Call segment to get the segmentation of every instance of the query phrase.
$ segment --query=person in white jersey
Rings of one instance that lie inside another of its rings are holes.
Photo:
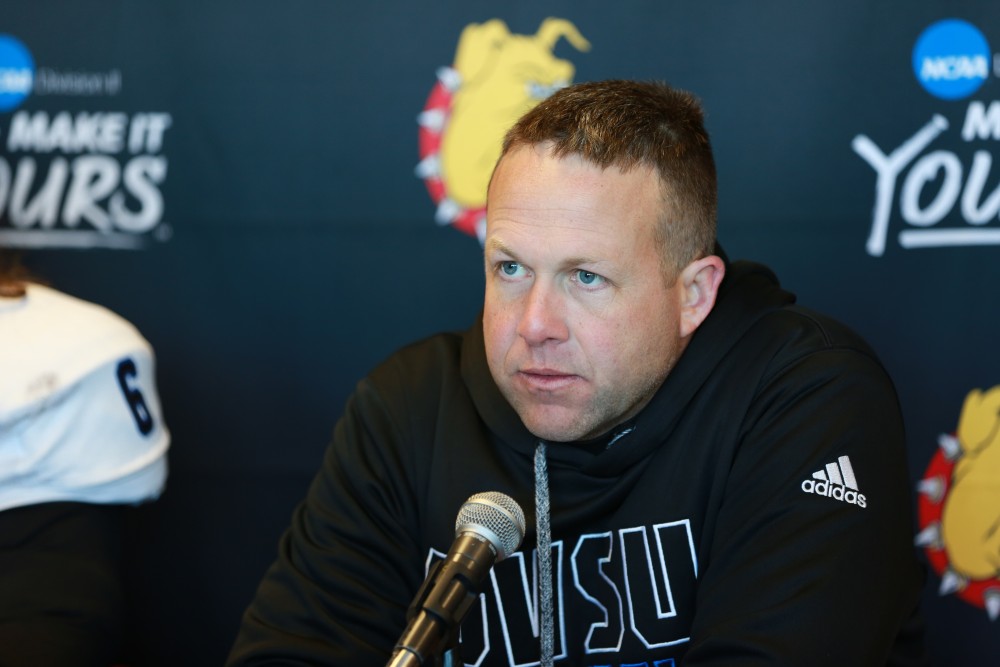
[[[0,664],[10,667],[111,665],[118,657],[126,608],[122,577],[123,507],[158,498],[165,486],[170,435],[164,424],[156,388],[154,350],[133,325],[106,308],[79,299],[28,279],[18,263],[0,251],[0,483]]]

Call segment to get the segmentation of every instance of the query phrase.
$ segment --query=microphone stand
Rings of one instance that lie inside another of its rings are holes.
[[[458,654],[459,634],[459,627],[454,625],[445,638],[441,640],[440,645],[436,653],[423,659],[414,652],[398,646],[387,667],[465,667]],[[424,611],[429,597],[437,582],[438,576],[446,561],[442,560],[434,563],[407,611],[406,618],[408,623],[412,622],[420,613]]]

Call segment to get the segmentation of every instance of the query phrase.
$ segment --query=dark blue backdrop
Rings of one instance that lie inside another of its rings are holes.
[[[0,16],[0,43],[30,52],[36,87],[20,95],[14,80],[0,115],[0,243],[25,246],[29,265],[59,288],[109,306],[135,322],[158,350],[160,390],[173,439],[169,488],[160,501],[135,512],[130,545],[135,612],[129,659],[136,665],[219,665],[292,509],[314,472],[340,409],[358,378],[397,346],[433,331],[467,327],[479,309],[483,284],[478,240],[435,219],[435,202],[415,168],[420,159],[417,118],[467,26],[501,18],[514,35],[534,35],[546,16],[570,21],[592,45],[584,52],[560,38],[552,54],[575,65],[575,80],[657,78],[691,90],[704,100],[720,171],[720,236],[730,255],[768,262],[804,304],[835,315],[863,333],[879,351],[898,384],[907,422],[914,489],[938,449],[938,435],[954,431],[967,392],[1000,384],[996,337],[1000,322],[992,289],[1000,277],[997,214],[978,222],[939,192],[950,192],[948,165],[959,165],[959,188],[967,188],[976,152],[992,156],[999,138],[987,113],[1000,94],[992,53],[974,91],[952,99],[916,75],[910,58],[922,33],[945,18],[961,18],[1000,45],[1000,7],[989,0],[874,3],[858,0],[804,4],[793,0],[686,2],[398,2],[157,2],[9,0]],[[925,604],[932,650],[938,665],[993,665],[1000,643],[985,609],[954,594],[939,595],[941,577],[930,573]],[[884,250],[873,255],[866,246],[876,217],[876,168],[854,148],[861,134],[888,156],[937,116],[948,125],[901,167],[890,191]],[[121,114],[124,142],[115,145],[112,120],[102,145],[53,130],[60,114],[78,124],[80,115]],[[944,229],[976,232],[978,241],[913,248],[901,233]],[[964,139],[961,130],[980,104],[983,136]],[[120,226],[112,213],[115,196],[139,221]],[[51,207],[53,219],[24,210],[32,198]],[[47,132],[16,125],[45,113]],[[988,172],[981,200],[997,187],[998,175]],[[10,50],[0,49],[0,69],[13,67]],[[89,245],[103,237],[129,249]],[[15,207],[18,177],[28,184]],[[65,164],[66,183],[52,177]]]

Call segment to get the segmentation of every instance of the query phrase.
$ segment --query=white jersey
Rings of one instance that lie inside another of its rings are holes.
[[[107,309],[40,285],[28,284],[27,294],[20,299],[0,298],[0,510],[52,501],[76,501],[98,503],[137,503],[159,496],[167,475],[166,453],[170,436],[164,425],[155,383],[154,350],[133,325]]]

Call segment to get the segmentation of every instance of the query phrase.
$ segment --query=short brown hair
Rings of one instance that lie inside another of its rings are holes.
[[[558,91],[521,117],[504,137],[501,158],[516,147],[551,142],[554,156],[577,154],[603,169],[613,165],[625,172],[639,165],[648,165],[658,172],[663,187],[664,213],[654,235],[663,250],[665,266],[671,276],[692,261],[715,252],[717,197],[716,171],[709,138],[703,123],[703,112],[699,100],[689,93],[658,82],[611,80],[578,84]]]

